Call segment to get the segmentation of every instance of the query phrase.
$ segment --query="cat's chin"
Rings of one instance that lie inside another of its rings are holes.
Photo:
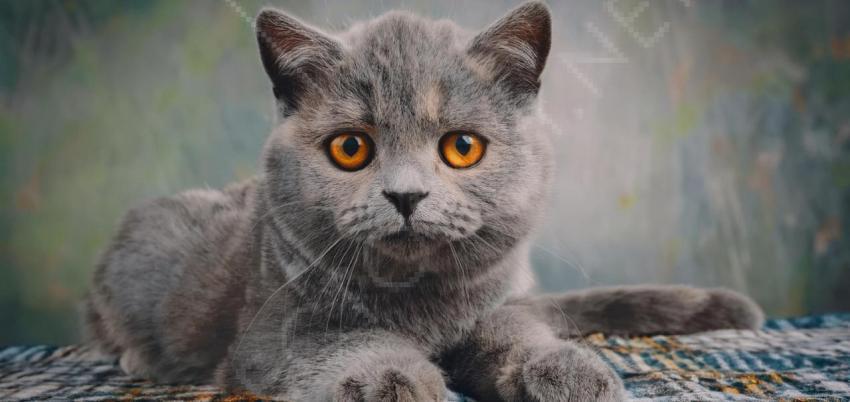
[[[433,254],[439,249],[439,245],[445,241],[410,230],[402,230],[383,237],[373,242],[373,247],[386,256],[401,261],[412,261],[421,259],[429,256]]]

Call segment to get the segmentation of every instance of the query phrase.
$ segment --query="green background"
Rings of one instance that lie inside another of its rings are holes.
[[[562,290],[607,284],[644,283],[684,283],[735,288],[754,296],[772,316],[850,310],[850,214],[850,1],[655,1],[631,23],[623,19],[640,1],[550,1],[555,18],[553,50],[544,77],[543,105],[559,131],[554,141],[558,165],[551,206],[535,242],[533,261],[545,290]],[[259,150],[274,120],[270,91],[257,56],[250,20],[265,3],[214,1],[8,1],[0,3],[0,325],[0,343],[69,343],[78,339],[76,311],[97,258],[124,210],[141,199],[199,186],[216,187],[256,173]],[[318,26],[333,30],[397,7],[435,18],[450,18],[477,30],[498,17],[514,3],[483,1],[338,1],[274,3]]]

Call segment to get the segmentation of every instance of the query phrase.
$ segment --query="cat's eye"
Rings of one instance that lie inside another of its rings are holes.
[[[458,169],[468,168],[473,166],[481,160],[485,152],[486,144],[484,139],[474,134],[466,132],[450,132],[442,137],[439,144],[440,153],[444,162],[451,167]]]
[[[354,171],[359,170],[368,165],[373,156],[373,144],[370,138],[365,133],[355,132],[346,132],[335,135],[327,144],[327,151],[330,158],[339,168],[348,171]]]

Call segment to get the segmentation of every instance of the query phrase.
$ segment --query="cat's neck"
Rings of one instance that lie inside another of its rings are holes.
[[[284,288],[291,303],[311,310],[308,314],[332,316],[336,319],[350,319],[353,325],[386,326],[410,331],[412,335],[434,333],[425,329],[429,327],[451,328],[438,336],[457,336],[482,315],[508,298],[526,290],[532,282],[528,267],[529,263],[527,242],[519,242],[499,256],[490,255],[488,259],[479,258],[465,259],[450,248],[421,261],[401,262],[377,255],[364,256],[364,253],[376,253],[363,245],[345,239],[332,242],[323,249],[312,249],[290,228],[275,219],[268,213],[257,213],[256,218],[261,229],[259,281],[268,292]],[[444,339],[422,339],[428,343],[440,343]]]

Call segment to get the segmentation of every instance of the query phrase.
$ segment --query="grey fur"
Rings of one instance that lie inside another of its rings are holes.
[[[269,138],[263,154],[263,172],[258,178],[220,190],[195,190],[146,203],[130,211],[98,266],[87,302],[87,326],[98,345],[118,357],[127,373],[164,382],[216,382],[228,387],[295,401],[442,401],[446,382],[484,401],[622,400],[622,383],[602,360],[570,338],[595,331],[620,334],[683,333],[721,328],[752,328],[761,324],[761,312],[748,298],[723,290],[703,290],[684,287],[641,287],[605,289],[555,296],[530,296],[529,236],[542,209],[551,172],[547,125],[535,100],[550,41],[550,16],[545,4],[529,1],[476,36],[447,21],[427,21],[405,13],[392,12],[332,37],[276,10],[263,10],[257,21],[261,58],[272,83],[282,119]],[[323,147],[328,136],[342,129],[363,129],[374,139],[376,155],[370,165],[356,172],[339,170],[329,161]],[[472,130],[490,140],[484,159],[472,169],[455,170],[443,163],[437,152],[438,139],[449,130]],[[429,193],[411,214],[408,235],[396,235],[406,224],[382,191]]]

